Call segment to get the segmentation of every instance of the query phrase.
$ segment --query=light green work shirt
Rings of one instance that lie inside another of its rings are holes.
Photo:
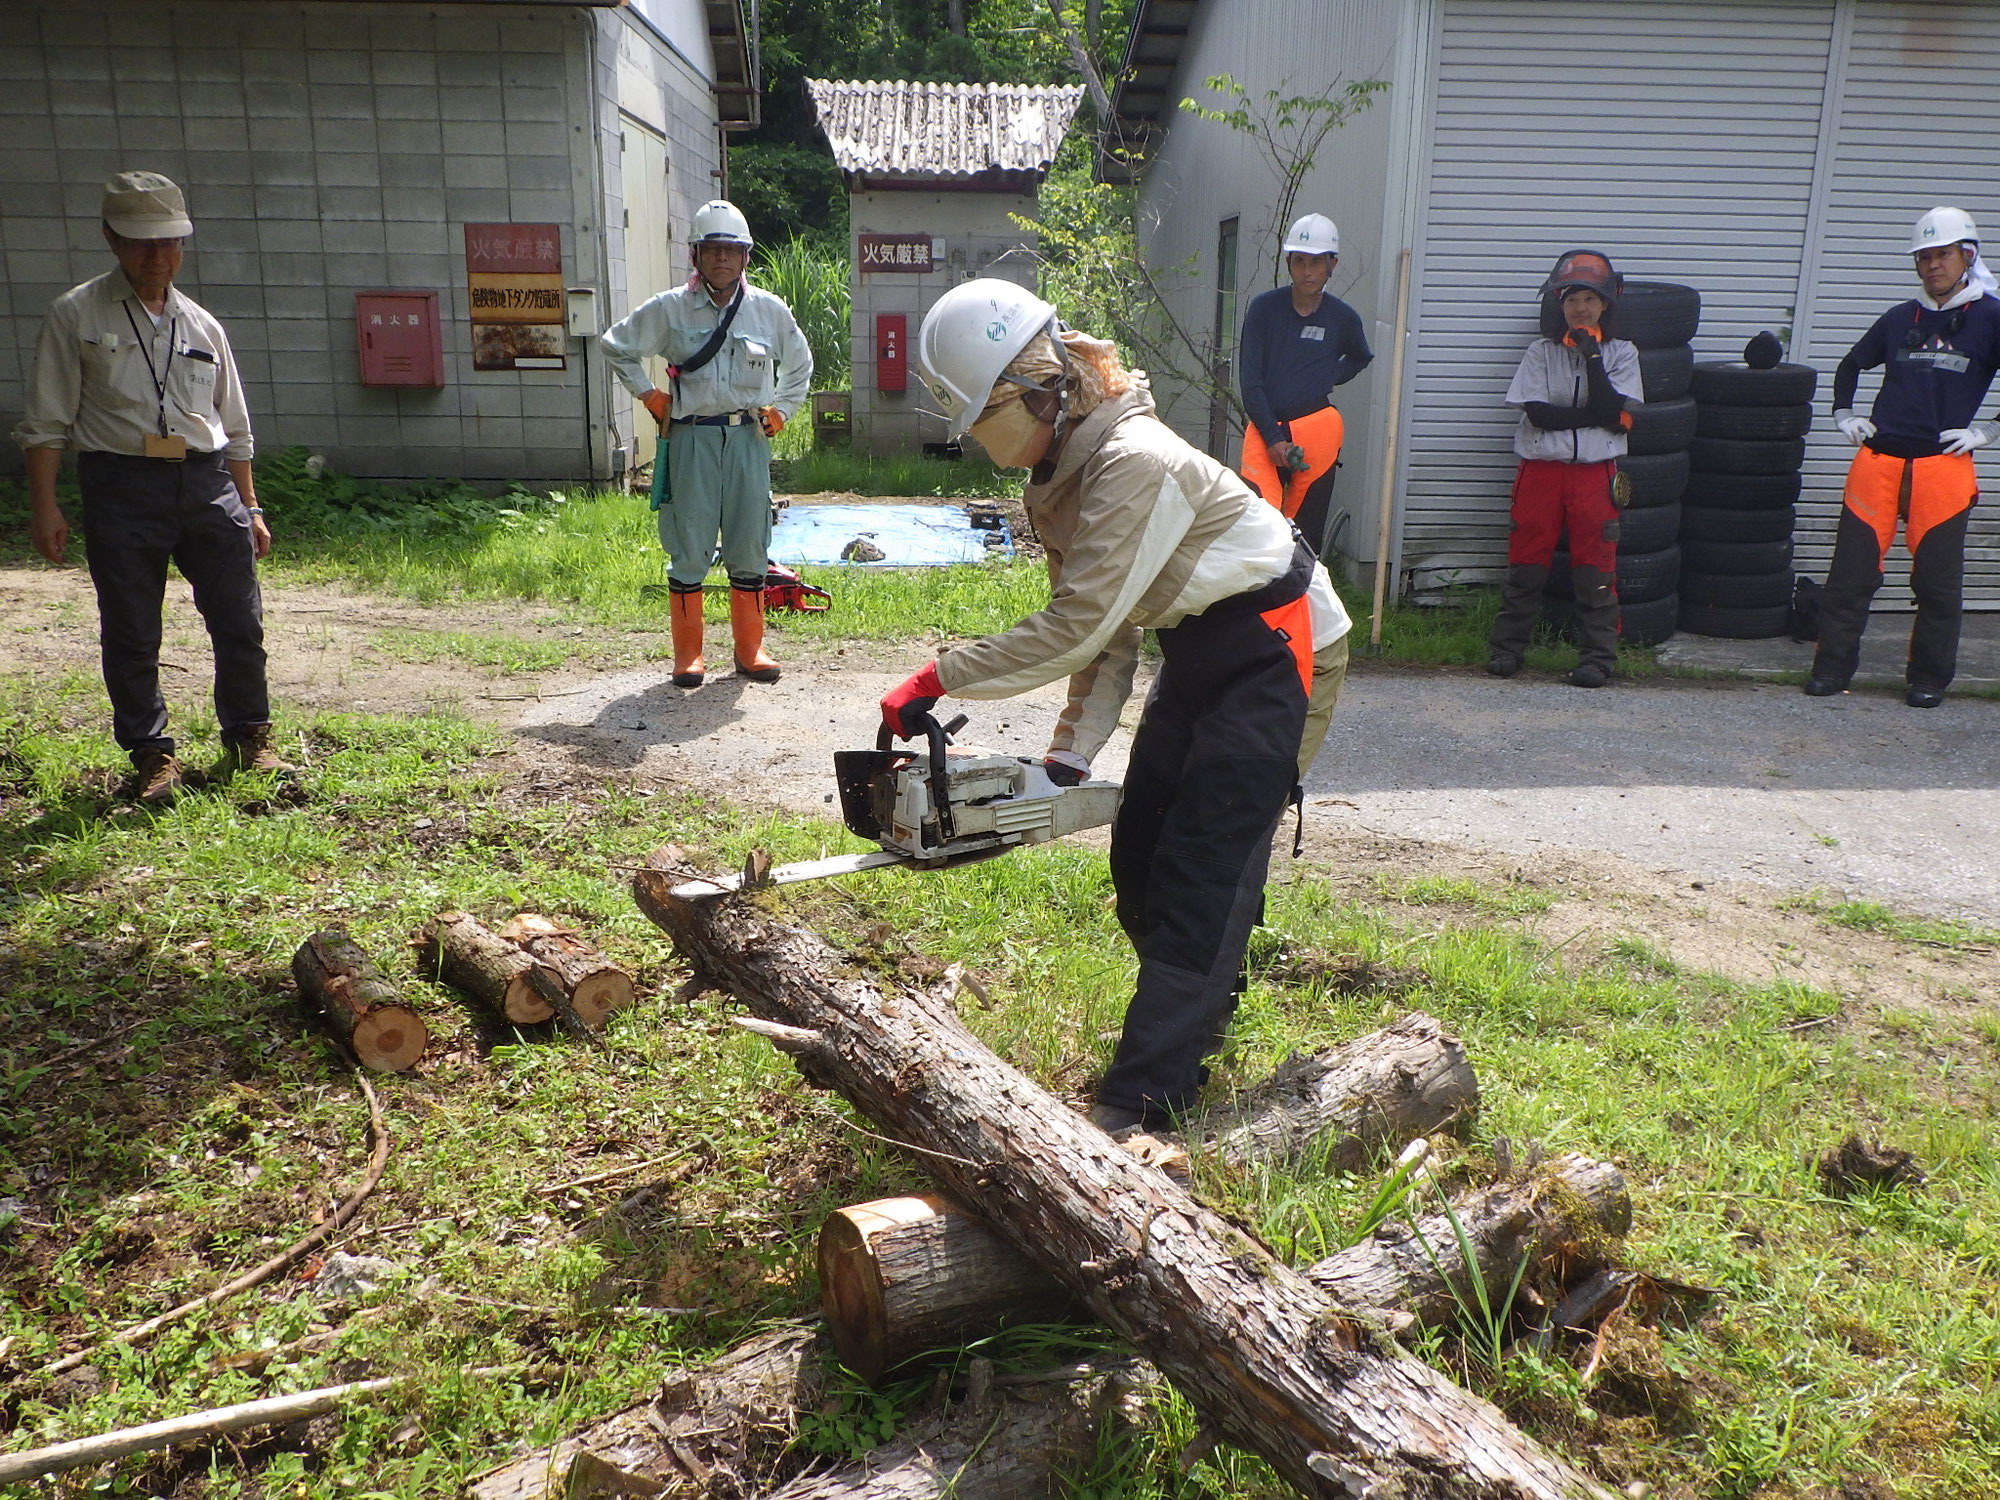
[[[777,295],[748,285],[724,346],[710,363],[671,384],[673,417],[709,416],[773,406],[789,421],[809,394],[813,363],[810,349],[787,305]],[[682,363],[702,348],[725,313],[698,283],[693,290],[683,286],[652,297],[601,336],[602,345],[617,376],[636,397],[656,387],[643,361],[658,356],[671,365]]]

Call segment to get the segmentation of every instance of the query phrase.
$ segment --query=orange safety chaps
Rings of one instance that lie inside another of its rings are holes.
[[[1275,463],[1254,423],[1245,426],[1238,471],[1253,488],[1288,519],[1296,520],[1309,492],[1321,479],[1329,479],[1340,457],[1344,436],[1344,423],[1338,411],[1330,406],[1287,422],[1292,442],[1304,451],[1308,467],[1281,480]],[[1307,541],[1317,549],[1320,538],[1308,534]]]

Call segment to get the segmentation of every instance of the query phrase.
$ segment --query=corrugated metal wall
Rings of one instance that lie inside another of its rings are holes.
[[[1503,567],[1515,415],[1502,404],[1506,385],[1535,329],[1535,291],[1557,254],[1587,244],[1608,252],[1628,279],[1684,281],[1700,288],[1705,306],[1697,358],[1736,357],[1750,333],[1793,322],[1834,13],[1824,0],[1755,4],[1699,3],[1582,7],[1555,0],[1442,0],[1431,73],[1435,100],[1413,315],[1416,332],[1402,494],[1402,559],[1420,593],[1451,580],[1493,579]]]
[[[1855,5],[1831,148],[1814,274],[1798,357],[1820,368],[1827,393],[1835,365],[1877,316],[1918,289],[1906,250],[1909,232],[1919,215],[1942,202],[1965,207],[1979,221],[1990,248],[2000,252],[2000,174],[1995,174],[1995,123],[2000,116],[2000,5],[1978,4],[1913,6],[1872,1]],[[1801,571],[1825,571],[1851,449],[1825,421],[1809,442],[1797,551]],[[1989,502],[1975,511],[1967,548],[1967,602],[1977,607],[2000,608],[2000,522],[1990,498],[2000,491],[2000,455],[1989,448],[1976,459]],[[1892,550],[1878,607],[1908,606],[1907,554],[1900,544]],[[1864,375],[1856,405],[1864,413],[1880,384],[1878,375]],[[1980,416],[1995,414],[1990,396]]]

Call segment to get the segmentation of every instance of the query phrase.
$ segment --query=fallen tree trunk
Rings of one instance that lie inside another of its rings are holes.
[[[1309,1057],[1288,1059],[1266,1080],[1201,1118],[1194,1131],[1199,1147],[1236,1163],[1307,1158],[1336,1170],[1359,1170],[1385,1148],[1393,1151],[1416,1137],[1431,1134],[1478,1109],[1478,1083],[1460,1045],[1433,1017],[1417,1012],[1384,1029]]]
[[[757,1493],[766,1485],[796,1432],[796,1413],[818,1405],[822,1342],[814,1330],[788,1325],[754,1336],[711,1362],[666,1380],[659,1394],[592,1423],[558,1443],[497,1466],[469,1483],[470,1500],[537,1500],[568,1495],[573,1484],[587,1493],[616,1492],[617,1482],[604,1469],[640,1481],[625,1488],[672,1497]]]
[[[1411,1500],[1607,1500],[1610,1493],[1518,1432],[1492,1405],[1472,1397],[1395,1345],[1366,1316],[1341,1308],[1239,1228],[1204,1208],[1164,1174],[1136,1163],[1104,1134],[988,1051],[945,1004],[917,991],[884,996],[820,939],[735,901],[677,901],[671,887],[698,874],[674,851],[660,851],[634,876],[634,897],[700,975],[735,994],[759,1019],[757,1028],[794,1056],[809,1079],[836,1089],[885,1133],[911,1148],[952,1197],[974,1209],[1090,1306],[1099,1319],[1154,1360],[1224,1437],[1260,1454],[1306,1495],[1343,1499],[1398,1491]]]
[[[521,913],[502,926],[500,936],[517,944],[555,974],[578,1020],[592,1029],[600,1029],[612,1014],[635,1003],[636,989],[630,975],[575,932],[535,913]]]
[[[333,1031],[365,1066],[384,1071],[403,1071],[414,1065],[428,1046],[428,1032],[420,1016],[402,1001],[392,986],[380,975],[365,952],[342,930],[330,929],[310,935],[293,955],[291,970],[301,990],[323,1010]]]
[[[443,981],[483,1002],[511,1024],[524,1025],[548,1021],[555,1013],[543,987],[561,985],[557,977],[516,944],[498,936],[465,912],[441,912],[418,938],[417,948],[423,960]]]
[[[933,1194],[854,1205],[835,1211],[821,1230],[818,1253],[824,1312],[835,1349],[848,1367],[869,1381],[928,1351],[960,1344],[1011,1324],[1063,1321],[1082,1311],[1061,1285],[974,1216]],[[1452,1205],[1464,1242],[1443,1211],[1409,1223],[1384,1224],[1374,1235],[1303,1270],[1306,1277],[1344,1307],[1377,1310],[1396,1328],[1447,1325],[1478,1302],[1472,1278],[1484,1282],[1490,1306],[1502,1305],[1525,1258],[1530,1282],[1547,1293],[1604,1267],[1612,1244],[1630,1227],[1630,1203],[1617,1168],[1574,1154],[1546,1163],[1529,1181],[1498,1184],[1458,1196]]]

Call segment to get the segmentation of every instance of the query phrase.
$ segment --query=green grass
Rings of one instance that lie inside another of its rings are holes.
[[[307,1458],[288,1439],[123,1462],[101,1488],[221,1496],[444,1496],[519,1441],[542,1442],[653,1389],[668,1370],[815,1303],[810,1243],[828,1209],[923,1181],[708,996],[674,1004],[682,970],[626,893],[624,867],[669,839],[728,869],[755,845],[784,860],[857,847],[839,828],[606,782],[557,794],[508,783],[492,731],[447,718],[287,714],[306,762],[300,799],[252,783],[193,795],[157,816],[106,800],[119,770],[94,682],[6,682],[0,749],[0,1190],[19,1217],[0,1233],[0,1341],[15,1372],[37,1367],[68,1337],[132,1324],[268,1255],[359,1176],[365,1111],[286,978],[289,954],[316,926],[345,924],[427,1018],[434,1046],[417,1075],[378,1078],[394,1145],[387,1179],[342,1243],[401,1268],[357,1303],[322,1305],[296,1276],[240,1297],[139,1349],[98,1355],[92,1381],[11,1389],[9,1449],[364,1373],[418,1376],[408,1401],[354,1405]],[[1463,1140],[1439,1139],[1439,1175],[1479,1172],[1496,1136],[1606,1157],[1625,1167],[1637,1210],[1629,1257],[1640,1268],[1720,1290],[1705,1313],[1621,1333],[1588,1390],[1572,1364],[1503,1351],[1498,1373],[1447,1338],[1426,1351],[1608,1479],[1729,1500],[1812,1495],[1847,1478],[1884,1478],[1907,1500],[1987,1495],[2000,1461],[1999,1033],[1945,1016],[1864,1018],[1799,984],[1730,985],[1626,941],[1604,963],[1567,961],[1517,920],[1547,904],[1535,888],[1413,879],[1352,900],[1307,868],[1273,888],[1256,966],[1216,1085],[1256,1079],[1294,1050],[1329,1045],[1421,1007],[1461,1038],[1483,1084],[1483,1110]],[[1059,846],[941,875],[890,874],[786,892],[795,920],[866,948],[871,966],[966,962],[993,995],[968,1021],[1000,1052],[1073,1100],[1105,1060],[1132,981],[1101,855]],[[434,911],[457,906],[496,922],[523,904],[570,919],[638,973],[648,998],[613,1023],[608,1052],[501,1027],[422,976],[408,938]],[[1381,1173],[1222,1172],[1202,1163],[1204,1193],[1301,1259],[1359,1232]],[[1105,1499],[1282,1494],[1257,1462],[1222,1449],[1183,1476],[1173,1460],[1195,1423],[1168,1395],[1156,1438],[1090,1471],[1088,1493]],[[1923,1192],[1826,1198],[1809,1159],[1853,1129],[1914,1150],[1931,1178]],[[1329,970],[1299,957],[1351,955],[1413,976],[1392,1000],[1279,979]],[[262,1376],[216,1368],[217,1356],[320,1330],[332,1344]],[[621,1163],[679,1152],[682,1169],[548,1195],[538,1191]],[[865,1440],[882,1411],[859,1394],[815,1433],[822,1449]],[[610,1229],[613,1206],[650,1180],[655,1207]],[[464,1382],[463,1366],[519,1363],[520,1378]],[[196,718],[187,735],[197,762],[215,751],[213,723]],[[405,1413],[422,1424],[406,1443],[389,1437]]]
[[[1956,949],[1991,949],[2000,946],[2000,932],[1951,919],[1917,918],[1902,915],[1878,903],[1863,901],[1835,901],[1816,893],[1784,898],[1780,906],[1811,913],[1830,926],[1880,935],[1909,945]]]

